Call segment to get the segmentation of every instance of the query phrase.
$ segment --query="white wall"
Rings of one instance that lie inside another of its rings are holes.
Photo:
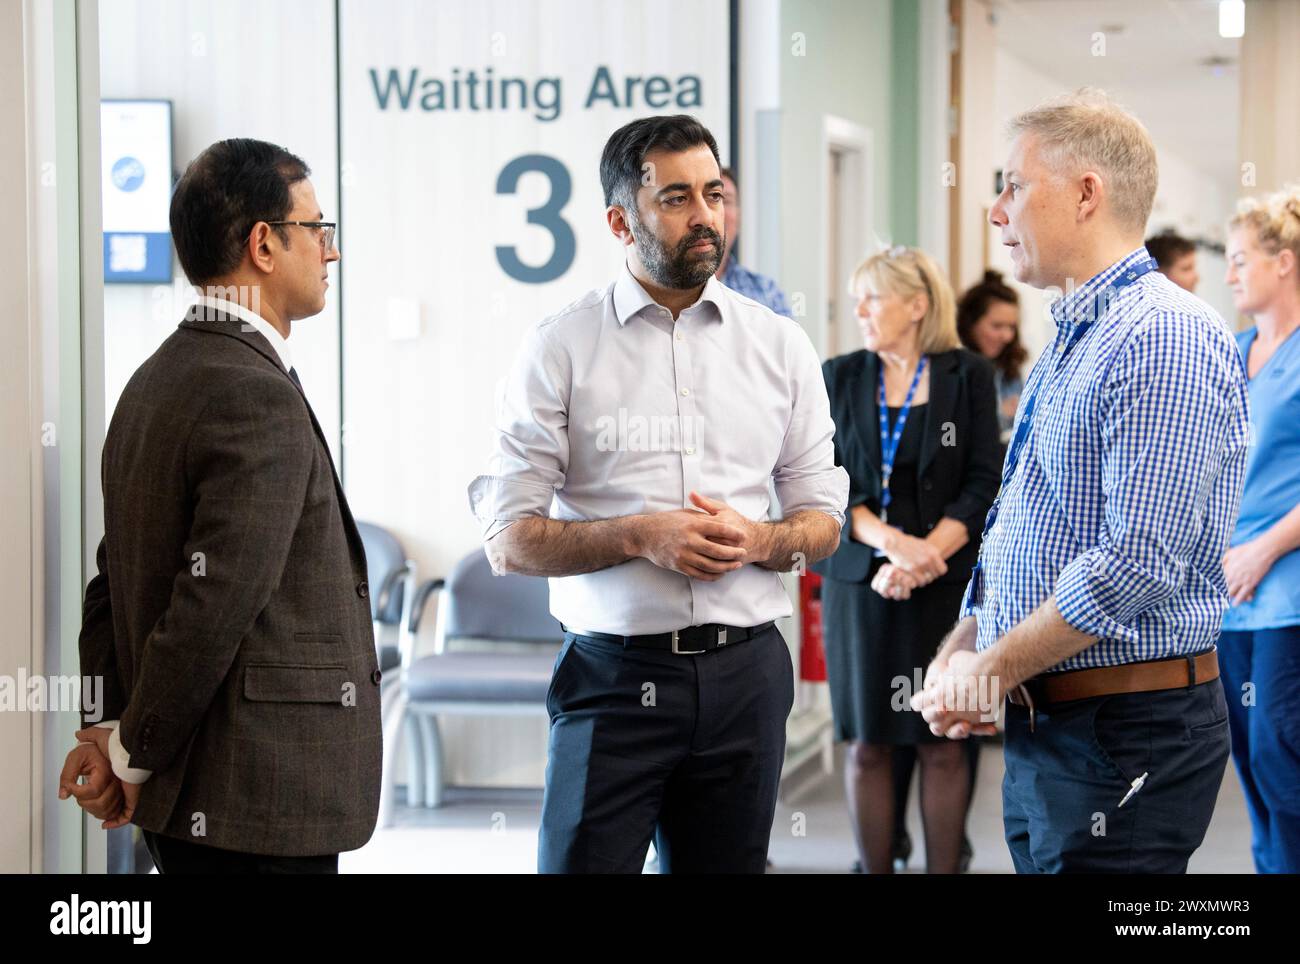
[[[215,141],[232,137],[251,137],[277,143],[304,159],[313,171],[311,179],[327,220],[339,220],[336,126],[334,4],[331,0],[100,0],[101,95],[105,98],[161,98],[173,101],[174,161],[177,176],[196,155]],[[110,416],[120,392],[135,369],[176,327],[191,301],[178,263],[174,263],[174,285],[107,285],[105,292],[105,416]],[[290,342],[296,367],[313,408],[337,457],[340,427],[338,284],[333,284],[323,314],[294,323]],[[348,233],[341,223],[339,244],[347,257]]]
[[[873,139],[871,222],[861,233],[866,239],[890,240],[890,151],[891,5],[889,0],[785,0],[781,5],[781,198],[782,276],[778,279],[792,297],[802,295],[807,313],[796,319],[806,328],[819,350],[826,351],[827,272],[821,255],[826,227],[820,205],[828,175],[823,149],[824,121],[829,115],[870,131]]]
[[[1236,198],[1223,185],[1219,179],[1196,168],[1184,157],[1167,150],[1159,150],[1159,184],[1147,232],[1148,236],[1168,227],[1191,239],[1208,239],[1223,245],[1226,238],[1226,223],[1232,213]],[[1200,280],[1196,294],[1214,308],[1234,328],[1237,315],[1225,280],[1226,259],[1221,255],[1202,248],[1197,250],[1197,263]]]
[[[4,264],[25,269],[6,273],[0,284],[0,309],[9,322],[0,328],[0,440],[7,456],[0,463],[0,539],[6,547],[0,577],[0,674],[13,678],[34,665],[32,612],[38,608],[32,576],[40,567],[39,529],[34,539],[33,527],[36,508],[33,469],[39,470],[36,419],[31,403],[39,391],[39,379],[31,364],[34,349],[29,308],[27,195],[29,191],[25,97],[0,97],[0,128],[18,135],[0,138],[0,168],[9,174],[0,184],[0,204],[7,213],[7,230],[0,234],[0,257]],[[0,712],[0,814],[0,873],[27,873],[33,871],[32,856],[32,754],[37,726],[30,712]],[[23,28],[24,12],[22,3],[0,3],[0,91],[22,91],[27,65]]]
[[[982,142],[984,152],[978,158],[980,194],[962,196],[974,218],[980,219],[980,228],[963,242],[968,245],[981,245],[982,255],[971,253],[965,260],[974,267],[964,283],[974,284],[986,266],[1002,271],[1005,280],[1021,295],[1021,337],[1032,361],[1055,336],[1055,328],[1047,301],[1040,290],[1014,281],[1011,258],[1000,242],[1000,231],[988,223],[987,213],[995,199],[995,172],[1004,167],[1009,143],[1005,136],[1005,125],[1015,115],[1069,88],[1037,71],[1003,49],[992,45],[988,62],[992,72],[991,99],[981,102],[988,105],[981,121],[986,134]]]

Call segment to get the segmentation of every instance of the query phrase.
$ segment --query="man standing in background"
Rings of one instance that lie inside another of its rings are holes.
[[[722,167],[721,172],[724,206],[724,252],[716,276],[727,287],[769,308],[777,314],[792,317],[791,310],[785,295],[775,280],[746,268],[734,257],[733,250],[739,237],[740,217],[740,203],[735,176],[730,168]]]
[[[1159,271],[1180,287],[1194,294],[1200,279],[1197,267],[1196,245],[1191,241],[1170,230],[1162,232],[1147,239],[1145,245],[1150,255],[1157,263]]]

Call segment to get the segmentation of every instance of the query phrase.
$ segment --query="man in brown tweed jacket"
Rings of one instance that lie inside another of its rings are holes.
[[[86,590],[80,648],[83,674],[103,677],[104,704],[91,719],[108,721],[82,730],[62,776],[62,790],[111,827],[135,822],[162,872],[337,872],[337,853],[364,845],[376,825],[381,773],[380,677],[374,646],[363,548],[319,425],[303,393],[286,344],[292,321],[316,315],[324,308],[328,263],[339,260],[332,224],[324,223],[303,161],[275,145],[242,138],[214,143],[189,166],[174,192],[169,221],[184,272],[205,294],[173,335],[137,370],[121,395],[105,440],[102,468],[106,534],[98,549],[98,572]]]

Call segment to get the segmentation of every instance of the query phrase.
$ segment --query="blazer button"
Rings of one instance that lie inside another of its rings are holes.
[[[380,684],[382,677],[382,673],[378,668],[372,672],[371,677],[373,684],[378,685]]]
[[[356,590],[359,597],[363,598],[368,598],[368,583],[364,581],[357,585]]]

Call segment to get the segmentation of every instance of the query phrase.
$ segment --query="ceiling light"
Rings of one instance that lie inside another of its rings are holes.
[[[1245,5],[1244,0],[1220,0],[1219,7],[1219,35],[1224,38],[1240,38],[1244,36],[1245,22]]]

